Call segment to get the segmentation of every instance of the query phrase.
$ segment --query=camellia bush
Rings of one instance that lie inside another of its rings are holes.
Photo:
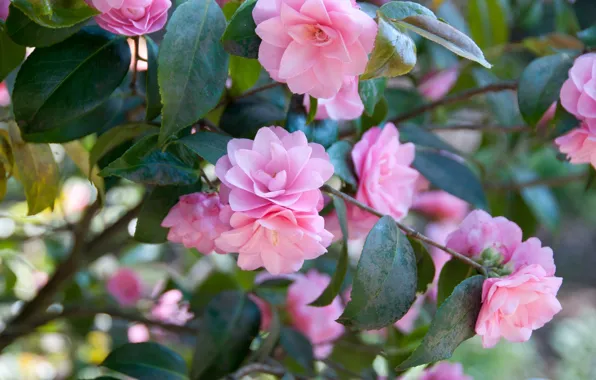
[[[544,241],[562,230],[564,207],[588,208],[596,159],[596,53],[596,25],[591,27],[596,11],[590,1],[489,0],[373,3],[348,0],[157,0],[0,0],[0,153],[0,237],[1,311],[0,349],[6,357],[33,351],[35,360],[53,364],[29,378],[24,371],[13,378],[139,379],[354,378],[470,379],[479,376],[451,358],[462,343],[474,336],[488,353],[501,341],[526,342],[563,309],[557,295],[563,280],[557,273],[553,251]],[[573,196],[550,188],[575,184]]]

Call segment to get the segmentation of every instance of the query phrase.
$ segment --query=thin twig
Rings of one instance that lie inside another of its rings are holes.
[[[421,241],[440,249],[454,257],[477,269],[485,276],[487,276],[487,271],[482,265],[467,257],[447,247],[432,240],[424,235],[405,225],[395,220],[396,225],[407,235],[413,238]],[[322,190],[328,193],[339,197],[345,201],[349,202],[366,211],[379,217],[386,216],[382,213],[373,208],[366,205],[346,194],[327,185],[323,185]]]
[[[498,83],[461,92],[424,105],[398,117],[391,120],[392,123],[398,124],[402,122],[416,117],[438,107],[455,103],[465,100],[477,95],[493,92],[497,92],[507,90],[513,90],[517,89],[517,82],[506,82],[504,83]]]
[[[218,103],[216,107],[214,109],[218,108],[232,102],[258,93],[273,88],[283,85],[283,83],[275,82],[255,88],[237,96],[225,99],[224,99]]]
[[[485,126],[471,125],[448,125],[444,126],[432,125],[430,126],[424,126],[424,129],[428,130],[437,131],[458,131],[462,130],[483,132],[502,133],[510,133],[530,131],[533,129],[528,126],[507,126],[489,125]]]
[[[572,182],[588,178],[588,175],[584,173],[576,173],[565,176],[541,178],[524,182],[496,183],[488,183],[484,184],[485,188],[498,191],[517,190],[540,185],[552,187],[567,185]]]
[[[131,93],[134,95],[138,94],[137,93],[137,89],[136,84],[138,71],[139,49],[139,36],[135,36],[134,38],[133,36],[134,46],[135,52],[133,57],[132,58],[133,65],[132,76],[130,84]]]

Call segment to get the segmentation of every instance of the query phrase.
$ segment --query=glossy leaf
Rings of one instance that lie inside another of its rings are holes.
[[[577,33],[577,37],[588,47],[592,47],[596,46],[596,25],[592,25],[592,26]]]
[[[471,36],[476,43],[483,49],[507,43],[509,40],[509,29],[507,23],[506,12],[502,0],[470,0],[468,6],[468,20],[471,31]]]
[[[142,343],[128,343],[114,349],[102,363],[102,366],[112,370],[134,378],[143,379],[184,380],[188,379],[186,363],[183,358],[175,352],[166,347],[156,343],[150,342]]]
[[[11,40],[6,31],[0,27],[0,81],[2,81],[15,69],[19,66],[25,57],[25,47],[17,44]]]
[[[100,13],[89,5],[83,0],[15,0],[11,2],[36,23],[42,26],[50,28],[63,28],[72,26],[88,19]]]
[[[215,270],[216,271],[211,272],[207,278],[199,284],[193,293],[190,300],[190,307],[193,312],[202,314],[205,310],[205,308],[214,297],[224,291],[230,291],[241,290],[238,282],[231,273],[226,273]]]
[[[9,122],[9,130],[13,155],[15,165],[14,169],[16,177],[24,188],[28,207],[28,215],[34,215],[48,208],[52,208],[55,200],[58,194],[60,181],[58,168],[51,150],[48,144],[32,144],[23,142],[20,133],[18,126],[13,122]]]
[[[15,6],[11,4],[9,12],[9,16],[6,20],[6,30],[9,37],[16,43],[23,46],[36,47],[46,47],[61,42],[77,32],[83,27],[84,22],[79,23],[69,27],[55,29],[42,26],[36,23]]]
[[[377,35],[375,39],[374,48],[371,54],[364,73],[361,75],[361,79],[365,80],[382,77],[393,77],[406,74],[411,71],[416,64],[417,59],[416,52],[416,46],[414,42],[407,34],[403,28],[392,24],[382,16],[379,15]]]
[[[118,126],[111,129],[99,136],[89,154],[89,166],[94,167],[92,166],[96,165],[103,156],[121,144],[145,133],[152,132],[152,131],[157,132],[157,128],[151,125],[145,124],[128,124],[126,125]]]
[[[99,175],[99,169],[96,165],[90,166],[90,153],[85,148],[80,141],[73,141],[62,145],[66,153],[80,170],[83,175],[88,175],[90,180],[95,186],[98,192],[98,196],[103,200],[105,199],[105,191],[104,178]]]
[[[222,37],[223,46],[227,52],[233,55],[249,58],[257,58],[261,40],[255,33],[256,26],[252,14],[254,8],[256,4],[256,0],[248,0],[243,2],[234,14]]]
[[[391,324],[398,320],[407,313],[415,299],[417,285],[416,258],[407,238],[398,228],[394,220],[390,216],[385,216],[378,221],[367,236],[354,278],[351,299],[338,322],[351,327],[368,330],[381,328]]]
[[[194,123],[210,111],[218,102],[223,92],[228,73],[229,56],[223,49],[220,39],[226,27],[225,17],[215,0],[188,0],[177,8],[167,24],[167,31],[160,46],[158,61],[158,80],[162,98],[162,129],[160,135],[160,145],[172,137],[180,130]]]
[[[236,370],[242,363],[249,351],[251,342],[258,334],[260,322],[260,313],[257,305],[244,294],[237,292],[228,291],[219,294],[208,304],[203,317],[195,348],[191,377],[198,380],[203,379],[218,379]]]
[[[287,130],[290,132],[301,131],[306,135],[308,141],[320,144],[321,145],[326,148],[330,146],[338,140],[338,121],[329,119],[316,120],[308,124],[307,116],[302,112],[296,112],[290,111],[287,116],[285,125]]]
[[[204,131],[200,131],[196,133],[185,137],[178,141],[186,146],[214,166],[221,157],[227,154],[227,146],[232,137],[228,136]]]
[[[329,154],[330,160],[334,167],[334,174],[339,177],[345,182],[355,188],[357,188],[358,184],[355,173],[353,162],[351,156],[351,152],[353,148],[352,144],[344,140],[342,140],[335,143],[327,149],[327,153]]]
[[[309,96],[309,108],[306,120],[306,125],[307,125],[313,122],[317,113],[318,105],[318,99],[311,96]]]
[[[147,56],[148,68],[146,74],[145,90],[146,104],[146,109],[145,120],[150,121],[156,118],[160,115],[162,107],[161,101],[161,97],[158,80],[158,46],[150,37],[146,36],[145,37],[147,48]]]
[[[379,101],[383,98],[387,80],[384,78],[375,78],[377,79],[363,80],[359,81],[359,94],[365,108],[365,111],[367,114],[372,116],[375,110],[375,107]]]
[[[435,362],[450,358],[459,344],[475,335],[475,324],[480,311],[482,287],[484,280],[483,276],[478,275],[467,279],[456,287],[450,297],[439,308],[428,331],[420,345],[408,359],[398,366],[397,371],[428,363]]]
[[[232,86],[230,90],[231,94],[235,96],[242,94],[254,86],[257,82],[261,73],[261,65],[257,59],[250,59],[238,56],[230,56],[230,76],[232,80]]]
[[[302,333],[293,328],[285,327],[281,329],[280,340],[280,344],[290,358],[294,360],[309,374],[314,373],[314,356],[312,344]]]
[[[435,274],[435,268],[433,260],[430,254],[423,243],[418,240],[408,237],[408,240],[414,251],[416,258],[417,274],[418,278],[417,287],[417,292],[422,293],[426,292],[427,288],[433,281]]]
[[[472,267],[461,261],[456,259],[451,259],[446,263],[442,269],[439,277],[437,295],[437,306],[439,306],[450,296],[457,285],[474,273],[474,269]]]
[[[84,29],[63,42],[47,48],[37,49],[31,54],[22,66],[18,73],[13,94],[15,116],[25,140],[61,142],[68,141],[62,135],[68,134],[69,139],[75,139],[91,132],[86,129],[83,135],[76,130],[79,121],[103,105],[122,81],[128,70],[130,63],[130,50],[125,37],[113,35],[96,27]],[[51,137],[45,138],[48,133]]]
[[[521,195],[525,202],[539,222],[553,232],[556,231],[560,223],[560,214],[557,200],[552,191],[547,185],[539,185],[537,186],[523,187],[520,191]],[[539,179],[538,175],[529,169],[521,168],[516,168],[513,172],[514,177],[517,182],[526,182]]]
[[[383,15],[392,20],[401,20],[411,16],[425,16],[433,18],[436,18],[435,14],[429,9],[417,3],[412,2],[408,1],[391,1],[381,6],[380,11]]]
[[[552,55],[536,59],[525,68],[520,77],[518,88],[518,104],[521,113],[527,123],[534,126],[541,120],[544,114],[551,105],[559,99],[561,87],[568,77],[568,72],[573,64],[573,58],[567,55],[560,54],[558,55]]]
[[[443,153],[427,150],[417,149],[413,167],[421,173],[432,185],[468,202],[478,208],[487,209],[487,200],[482,185],[477,177],[468,167]]]

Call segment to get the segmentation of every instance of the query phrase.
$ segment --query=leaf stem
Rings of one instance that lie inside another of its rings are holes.
[[[467,257],[447,247],[432,240],[424,235],[405,225],[395,220],[396,224],[406,235],[440,249],[461,261],[475,268],[479,271],[486,277],[489,275],[486,270],[482,265]],[[386,215],[373,208],[366,205],[346,194],[327,185],[323,185],[322,190],[328,193],[341,198],[345,201],[349,202],[362,209],[370,213],[379,217],[385,216]]]

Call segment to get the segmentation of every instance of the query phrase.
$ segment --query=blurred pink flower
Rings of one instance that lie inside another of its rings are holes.
[[[439,277],[443,267],[451,258],[451,256],[442,250],[436,247],[430,246],[429,251],[435,267],[435,274],[432,283],[428,289],[427,294],[432,300],[436,300],[437,294]],[[427,224],[425,231],[426,236],[432,240],[441,244],[445,244],[448,235],[458,228],[458,223],[450,221],[440,221],[436,222],[432,222]]]
[[[134,324],[128,328],[127,334],[129,342],[134,343],[138,343],[145,342],[150,340],[150,334],[149,330],[147,326],[143,324]]]
[[[552,120],[556,114],[557,102],[554,102],[546,111],[538,122],[537,124],[537,128],[547,128],[549,124]]]
[[[0,107],[5,107],[10,105],[11,101],[9,92],[5,82],[0,82]]]
[[[427,99],[433,101],[443,98],[454,86],[459,76],[459,71],[457,66],[451,68],[430,73],[423,77],[418,87],[419,92]]]
[[[162,294],[155,305],[151,308],[151,315],[152,319],[176,325],[183,325],[188,321],[194,317],[193,313],[189,311],[189,304],[183,301],[183,295],[181,291],[176,289],[172,289]]]
[[[327,99],[319,99],[315,119],[351,120],[359,118],[362,114],[364,110],[364,106],[360,97],[358,90],[358,77],[351,77],[344,77],[342,86],[339,91],[334,97]],[[308,112],[310,108],[310,100],[309,96],[304,96],[304,106]]]
[[[358,76],[364,72],[368,59],[368,54],[372,51],[377,29],[375,21],[359,9],[357,4],[344,0],[258,0],[253,12],[253,18],[257,25],[256,32],[262,40],[259,50],[259,60],[274,80],[287,83],[293,93],[303,94],[307,93],[317,98],[330,98],[336,95],[342,85],[345,76]]]
[[[181,196],[179,202],[171,209],[161,225],[170,229],[168,236],[168,240],[176,243],[183,243],[186,248],[195,248],[200,252],[204,254],[209,254],[214,250],[218,253],[226,253],[215,246],[215,240],[224,232],[230,230],[229,221],[231,214],[230,206],[223,205],[217,193],[194,193]]]
[[[68,215],[82,211],[91,203],[91,187],[90,183],[81,181],[67,181],[62,190],[64,200],[63,201],[63,209],[65,214]]]
[[[216,175],[229,190],[229,204],[234,212],[245,212],[273,205],[279,205],[295,211],[312,212],[322,207],[322,195],[319,189],[333,174],[334,170],[327,153],[321,145],[314,143],[309,144],[305,135],[302,131],[291,133],[280,127],[263,127],[258,131],[254,141],[246,139],[232,139],[227,146],[227,154],[218,160],[216,166]]]
[[[151,0],[91,0],[90,3],[101,12],[104,13],[108,12],[113,9],[130,8],[147,7],[151,2]]]
[[[249,213],[234,213],[230,221],[232,230],[224,233],[216,240],[216,246],[224,252],[238,252],[238,266],[244,270],[252,270],[263,267],[272,274],[282,274],[295,272],[299,270],[306,259],[313,259],[325,253],[332,239],[332,235],[324,228],[324,220],[316,211],[306,212],[298,212],[282,207],[273,205],[269,207],[263,207]]]
[[[315,349],[315,355],[318,359],[322,359],[326,357],[331,353],[332,347],[332,342],[340,337],[344,331],[344,326],[335,321],[343,313],[343,305],[337,296],[330,305],[323,307],[313,307],[308,305],[319,297],[330,282],[330,276],[318,273],[314,270],[309,270],[306,275],[301,274],[297,274],[294,283],[288,288],[287,309],[293,326],[309,338]]]
[[[441,362],[431,367],[426,369],[425,369],[421,375],[418,380],[473,380],[473,377],[465,375],[462,364],[460,363]]]
[[[141,297],[142,287],[141,281],[137,274],[133,270],[126,268],[121,268],[107,281],[107,291],[123,306],[134,306]]]
[[[133,0],[115,1],[111,0],[105,1],[95,0],[94,3],[101,3],[101,7],[116,4],[122,3],[120,7],[114,7],[95,17],[95,20],[99,26],[108,31],[117,34],[129,36],[138,36],[155,32],[163,28],[166,23],[168,15],[168,10],[172,5],[170,0]]]
[[[436,220],[452,220],[458,222],[463,219],[468,211],[468,203],[444,191],[438,191],[427,191],[419,193],[415,196],[412,208]]]
[[[49,279],[49,275],[45,272],[37,270],[36,269],[33,273],[33,277],[35,286],[37,290],[39,290],[44,287],[47,283]]]
[[[557,292],[561,285],[562,279],[548,274],[541,265],[529,265],[523,267],[509,276],[501,278],[488,278],[483,285],[482,300],[483,304],[476,325],[476,334],[481,335],[484,348],[492,347],[497,344],[501,337],[513,342],[523,342],[529,340],[533,330],[538,329],[551,320],[555,314],[561,310],[561,306],[556,297]]]
[[[596,69],[595,65],[596,61],[596,53],[588,53],[577,58],[569,72],[569,78],[564,83],[560,92],[560,98],[562,106],[569,112],[574,115],[580,120],[592,125],[596,122]]]
[[[348,233],[349,240],[357,240],[366,236],[378,220],[378,217],[369,213],[367,215],[357,211],[358,207],[346,202]],[[325,221],[325,227],[333,236],[333,242],[339,241],[343,237],[336,211],[332,211],[324,217]]]
[[[0,0],[0,20],[6,20],[8,16],[9,10],[10,0]]]
[[[582,123],[580,127],[574,129],[562,136],[558,137],[555,141],[561,152],[567,155],[567,157],[572,164],[579,164],[588,163],[596,168],[596,125],[589,127],[586,123]]]

